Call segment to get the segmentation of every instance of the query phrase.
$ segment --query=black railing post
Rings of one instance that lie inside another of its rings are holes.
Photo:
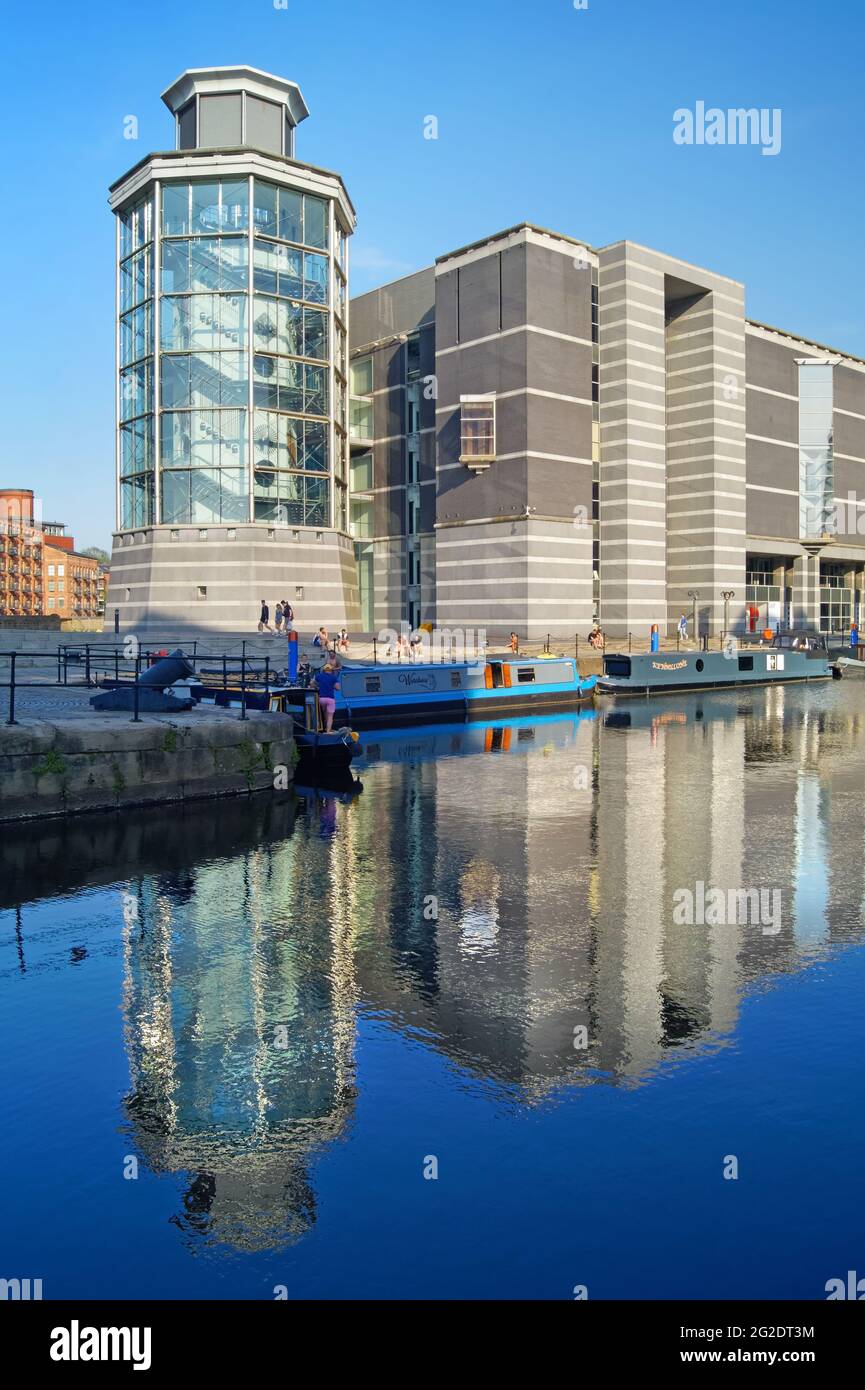
[[[373,639],[373,662],[374,666],[377,665],[377,641],[375,637]]]
[[[89,644],[85,644],[85,683],[87,688],[90,688],[91,681],[90,678],[90,648]]]
[[[631,655],[632,647],[632,634],[629,630],[628,637],[628,651]]]
[[[242,665],[241,682],[241,720],[247,720],[246,701],[246,682],[245,659],[245,654],[241,658]]]
[[[7,724],[12,725],[18,724],[15,718],[15,690],[16,668],[16,653],[12,653],[10,659],[11,666],[10,673],[9,702]]]
[[[115,608],[114,613],[114,632],[115,636],[119,636],[120,626],[120,612],[118,608]]]
[[[227,690],[227,657],[225,653],[223,653],[223,687],[224,691]]]
[[[135,671],[134,696],[134,709],[133,722],[140,722],[140,715],[139,711],[140,703],[140,687],[138,683],[140,674],[140,664],[141,658],[139,653],[135,658]]]
[[[266,656],[265,677],[265,708],[269,710],[270,699],[269,701],[270,688],[269,656]]]
[[[119,649],[115,647],[114,657],[115,659],[115,687],[119,686]]]

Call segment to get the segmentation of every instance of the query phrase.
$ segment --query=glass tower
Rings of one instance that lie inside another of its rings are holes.
[[[309,113],[295,84],[246,67],[185,72],[162,96],[176,120],[177,150],[147,157],[112,188],[111,203],[117,215],[118,532],[155,528],[267,526],[347,531],[347,239],[354,227],[353,211],[339,177],[294,161],[295,125]]]

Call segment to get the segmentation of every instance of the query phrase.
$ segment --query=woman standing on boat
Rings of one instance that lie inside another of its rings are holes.
[[[327,660],[317,675],[317,683],[320,704],[325,714],[325,732],[331,733],[336,704],[335,693],[340,687],[340,672],[329,655]]]

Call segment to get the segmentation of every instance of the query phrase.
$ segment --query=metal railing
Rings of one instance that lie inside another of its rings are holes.
[[[133,696],[132,722],[140,722],[141,691],[149,689],[139,684],[141,675],[150,667],[170,654],[169,644],[160,643],[158,648],[139,648],[133,656],[124,644],[86,643],[60,646],[56,653],[36,653],[14,650],[0,652],[0,689],[9,690],[6,725],[16,725],[16,697],[21,690],[116,689],[131,688]],[[271,687],[283,683],[288,676],[270,657],[256,658],[243,651],[237,656],[222,652],[210,655],[198,651],[198,643],[192,643],[193,651],[183,653],[196,678],[210,687],[227,693],[237,691],[240,703],[240,719],[247,720],[250,695],[263,694],[266,709],[269,705]],[[24,660],[30,665],[42,662],[50,665],[51,676],[33,680],[21,679],[21,664]]]

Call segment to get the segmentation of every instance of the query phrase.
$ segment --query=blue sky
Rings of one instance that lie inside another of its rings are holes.
[[[113,517],[113,237],[107,185],[148,152],[173,147],[173,123],[158,94],[186,67],[247,62],[298,82],[312,114],[298,131],[298,158],[341,171],[358,212],[352,293],[431,263],[436,255],[524,219],[603,245],[625,236],[746,282],[748,315],[865,357],[865,278],[862,265],[863,171],[860,136],[865,9],[860,0],[722,0],[713,5],[667,0],[590,0],[583,11],[570,0],[448,0],[414,6],[400,0],[288,0],[282,9],[269,0],[62,4],[49,2],[7,11],[4,27],[8,56],[2,95],[7,214],[2,227],[4,457],[0,486],[29,485],[43,498],[44,515],[67,521],[79,545],[109,544]],[[778,109],[783,113],[781,153],[765,157],[759,147],[675,145],[673,112],[697,104]],[[127,115],[139,120],[139,140],[122,138]],[[438,120],[438,140],[424,139],[424,117]]]

